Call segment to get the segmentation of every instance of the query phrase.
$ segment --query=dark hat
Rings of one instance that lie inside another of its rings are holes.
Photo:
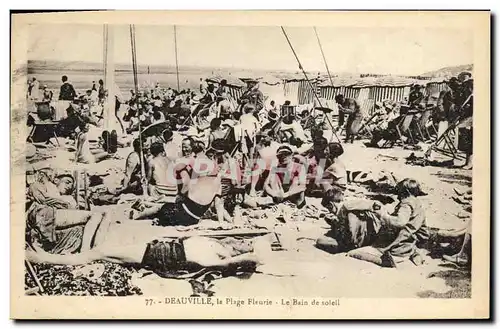
[[[284,145],[279,147],[276,154],[279,155],[292,155],[293,153],[292,149],[288,146]]]
[[[274,111],[269,111],[267,115],[268,120],[272,121],[276,121],[278,119],[279,115]]]
[[[467,80],[467,79],[472,77],[472,74],[469,72],[465,71],[463,72],[462,72],[457,76],[458,80],[462,81],[463,82]]]
[[[248,83],[258,83],[258,80],[257,80],[253,78],[252,78],[245,79],[245,82]]]

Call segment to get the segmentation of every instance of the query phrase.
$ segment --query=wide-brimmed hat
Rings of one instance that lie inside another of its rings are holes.
[[[472,78],[472,73],[465,71],[458,74],[457,78],[461,81],[463,82],[467,80],[468,79]]]
[[[246,81],[244,82],[249,83],[258,83],[259,81],[253,78],[249,78],[244,80]]]

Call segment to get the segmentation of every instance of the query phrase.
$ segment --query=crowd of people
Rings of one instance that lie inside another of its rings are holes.
[[[336,133],[345,128],[345,142],[352,143],[365,129],[370,132],[371,140],[369,146],[381,147],[380,140],[390,140],[407,113],[418,113],[411,121],[419,124],[427,111],[433,110],[428,120],[442,133],[441,122],[455,125],[472,116],[472,80],[470,74],[449,80],[447,90],[436,95],[424,95],[417,84],[404,104],[388,100],[376,104],[373,118],[364,117],[357,100],[339,95],[335,97],[339,112],[338,124],[334,127],[330,108],[317,106],[299,113],[289,100],[279,107],[273,100],[268,105],[256,79],[248,79],[246,89],[238,99],[232,99],[225,79],[217,85],[200,82],[200,90],[161,88],[159,84],[148,90],[131,90],[127,102],[117,93],[105,89],[102,79],[82,96],[77,96],[67,77],[63,76],[59,99],[70,102],[65,124],[75,127],[66,129],[75,142],[75,161],[82,163],[98,162],[116,156],[116,148],[131,143],[132,149],[125,162],[122,187],[108,193],[107,204],[114,204],[123,193],[141,196],[133,204],[126,220],[119,219],[122,226],[126,226],[128,221],[153,220],[154,224],[145,238],[126,245],[110,245],[105,238],[110,225],[116,225],[116,219],[92,210],[90,204],[98,199],[79,205],[74,198],[75,180],[71,175],[55,175],[51,168],[43,168],[37,171],[28,187],[27,234],[31,248],[27,251],[28,260],[58,264],[80,264],[99,259],[128,264],[141,264],[166,277],[179,269],[206,267],[252,267],[265,260],[269,241],[260,238],[252,241],[195,237],[176,239],[161,238],[168,226],[196,227],[206,218],[213,219],[222,227],[230,227],[241,222],[241,209],[262,209],[277,204],[286,204],[295,209],[305,209],[309,197],[319,198],[326,211],[324,218],[332,229],[316,241],[316,247],[330,253],[346,252],[348,256],[388,267],[396,267],[401,262],[408,260],[419,266],[423,261],[418,247],[425,246],[429,238],[425,210],[418,198],[424,194],[418,181],[411,178],[396,180],[391,174],[361,173],[350,170],[342,162],[344,148]],[[91,150],[88,133],[103,120],[103,104],[111,98],[115,103],[115,114],[123,136],[119,139],[116,132],[104,131],[99,149]],[[355,183],[372,188],[380,187],[397,196],[398,203],[393,207],[368,199],[345,200],[347,185]],[[38,81],[33,77],[30,95],[35,98],[39,88]],[[429,127],[427,122],[414,127]],[[119,117],[124,104],[125,116]],[[461,264],[465,256],[460,255]]]

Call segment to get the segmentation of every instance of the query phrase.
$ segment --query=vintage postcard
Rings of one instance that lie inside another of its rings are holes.
[[[381,12],[205,11],[113,12],[12,14],[11,45],[11,318],[22,319],[481,319],[490,318],[490,15],[488,11]]]

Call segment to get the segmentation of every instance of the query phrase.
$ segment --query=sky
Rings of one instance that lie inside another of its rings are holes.
[[[473,64],[473,39],[470,31],[457,29],[401,28],[388,28],[318,27],[317,30],[329,68],[332,73],[361,73],[415,75],[449,66]],[[230,68],[244,68],[268,70],[298,70],[298,64],[279,26],[231,27],[205,26],[177,26],[177,44],[179,65]],[[68,25],[46,24],[31,26],[28,48],[28,59],[37,60],[81,61],[103,63],[103,25]],[[156,26],[138,25],[136,29],[137,61],[139,65],[175,65],[174,28],[168,25]],[[306,71],[325,71],[325,66],[313,27],[284,27],[295,50]],[[117,25],[113,27],[114,33],[114,58],[117,63],[131,63],[130,33],[128,25]]]

